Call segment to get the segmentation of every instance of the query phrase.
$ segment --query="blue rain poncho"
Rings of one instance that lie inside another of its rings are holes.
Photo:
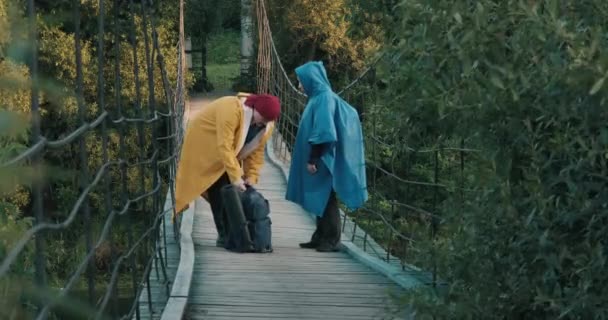
[[[360,120],[356,110],[336,94],[332,90],[322,62],[309,62],[296,69],[296,73],[308,97],[308,102],[302,114],[292,155],[292,159],[288,181],[286,199],[302,206],[305,210],[318,216],[322,216],[332,190],[335,190],[338,197],[349,209],[356,209],[362,206],[368,199],[365,164],[364,145]],[[317,165],[317,173],[311,174],[306,170],[311,151],[311,146],[315,144],[326,144],[324,151]]]

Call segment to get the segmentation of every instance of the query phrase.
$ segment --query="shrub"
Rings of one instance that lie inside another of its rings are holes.
[[[451,319],[603,319],[608,317],[606,259],[608,207],[608,135],[605,79],[608,75],[608,43],[606,37],[608,2],[599,0],[567,2],[553,1],[475,1],[403,1],[397,8],[396,36],[389,50],[394,59],[385,75],[390,100],[391,117],[384,120],[387,127],[396,126],[405,141],[441,144],[447,137],[466,138],[470,145],[481,150],[480,159],[471,177],[477,190],[465,198],[462,212],[447,204],[459,202],[454,196],[448,196],[440,213],[446,219],[442,228],[449,231],[438,245],[440,275],[450,284],[446,295],[429,294],[427,288],[409,295],[408,301],[414,301],[420,315]]]

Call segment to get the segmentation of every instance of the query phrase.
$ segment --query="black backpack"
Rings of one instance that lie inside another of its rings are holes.
[[[256,190],[252,187],[248,187],[245,192],[237,192],[233,186],[227,186],[222,189],[222,194],[228,222],[228,235],[225,247],[227,250],[239,252],[250,252],[267,253],[273,251],[271,240],[272,236],[271,231],[271,221],[269,216],[270,210],[268,201]]]
[[[252,187],[248,187],[246,191],[241,194],[241,199],[243,208],[248,225],[249,234],[253,243],[254,251],[262,253],[268,252],[272,252],[273,250],[271,241],[272,237],[270,213],[269,201],[263,197],[263,195]]]

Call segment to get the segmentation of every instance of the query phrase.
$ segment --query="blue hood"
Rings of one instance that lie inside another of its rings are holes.
[[[305,93],[309,96],[313,96],[318,94],[324,91],[332,91],[331,86],[327,76],[327,74],[322,62],[320,61],[311,61],[295,69],[295,71],[304,89]]]

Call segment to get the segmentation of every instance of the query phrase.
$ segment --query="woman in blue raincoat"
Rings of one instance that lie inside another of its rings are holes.
[[[366,181],[364,148],[361,124],[356,110],[332,91],[326,72],[322,62],[309,62],[295,69],[300,85],[300,87],[308,97],[308,102],[301,117],[293,151],[286,195],[286,199],[300,205],[309,212],[317,216],[317,227],[310,241],[299,245],[303,248],[311,248],[323,252],[338,251],[340,247],[341,228],[340,223],[340,216],[337,197],[350,209],[357,209],[365,203],[368,197]]]

